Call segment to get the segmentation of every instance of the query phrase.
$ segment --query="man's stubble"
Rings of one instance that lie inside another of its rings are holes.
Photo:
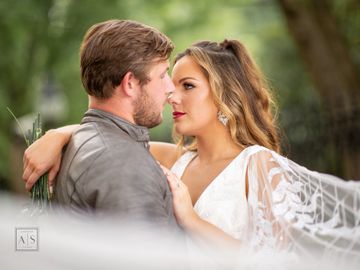
[[[134,105],[134,120],[137,125],[144,126],[148,128],[152,128],[158,125],[162,122],[162,111],[159,111],[158,108],[159,106],[157,104],[148,94],[145,87],[142,87],[140,96],[135,100]]]

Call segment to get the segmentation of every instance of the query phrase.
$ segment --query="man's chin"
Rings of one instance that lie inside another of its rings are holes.
[[[157,126],[162,123],[163,119],[162,112],[157,118],[153,117],[154,118],[145,118],[147,119],[141,118],[135,119],[135,123],[140,126],[143,126],[149,128],[149,129]]]
[[[150,129],[151,128],[153,128],[161,124],[163,120],[162,114],[157,121],[154,121],[150,123],[147,125],[145,126]]]

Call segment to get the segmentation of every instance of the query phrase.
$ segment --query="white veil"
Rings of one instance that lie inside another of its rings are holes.
[[[246,236],[252,247],[258,250],[280,250],[298,253],[304,256],[319,256],[337,260],[350,260],[356,263],[360,263],[360,182],[346,181],[336,177],[311,171],[266,148],[257,146],[254,152],[249,156],[247,170],[249,214],[249,232]]]

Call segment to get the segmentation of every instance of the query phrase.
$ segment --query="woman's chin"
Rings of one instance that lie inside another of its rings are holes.
[[[186,128],[185,127],[178,124],[174,124],[174,128],[176,133],[183,136],[193,136],[192,132],[190,132],[190,130]]]

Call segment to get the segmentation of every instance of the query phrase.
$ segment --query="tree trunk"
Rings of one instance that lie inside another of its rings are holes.
[[[343,177],[353,179],[360,179],[360,81],[355,67],[350,58],[348,49],[341,35],[334,16],[331,12],[328,4],[326,0],[317,1],[309,0],[278,0],[285,16],[289,31],[293,37],[306,64],[313,80],[322,99],[328,118],[330,126],[329,133],[336,150],[338,159],[336,162],[339,166],[339,174]]]

